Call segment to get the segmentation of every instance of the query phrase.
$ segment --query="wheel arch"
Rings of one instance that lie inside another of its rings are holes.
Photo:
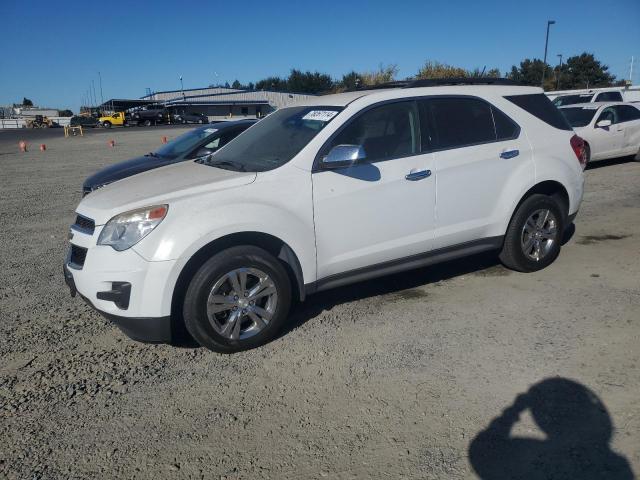
[[[189,282],[199,267],[211,256],[229,247],[241,245],[250,245],[262,248],[273,255],[283,263],[291,281],[293,296],[301,301],[305,299],[304,279],[301,264],[293,249],[284,241],[277,237],[266,233],[254,231],[241,232],[228,234],[208,243],[195,252],[180,271],[173,289],[171,304],[172,331],[184,332],[184,322],[182,318],[182,305]]]
[[[512,210],[508,225],[510,224],[511,220],[520,206],[526,199],[535,194],[541,194],[549,196],[555,199],[559,204],[565,220],[568,218],[570,205],[570,199],[567,188],[561,183],[555,180],[545,180],[534,185],[522,195],[520,199]]]

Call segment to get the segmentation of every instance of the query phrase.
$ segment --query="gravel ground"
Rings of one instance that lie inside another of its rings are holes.
[[[573,233],[554,265],[536,274],[520,274],[503,269],[490,254],[319,294],[296,308],[290,329],[266,347],[226,357],[201,349],[134,343],[78,299],[71,299],[64,284],[61,266],[82,180],[98,168],[159,147],[161,135],[175,137],[180,129],[97,131],[80,138],[47,137],[47,152],[17,153],[18,132],[0,132],[0,478],[276,478],[281,479],[448,478],[507,478],[523,455],[544,455],[539,475],[570,471],[566,478],[587,478],[571,468],[594,471],[614,464],[640,473],[640,246],[640,163],[615,160],[587,171],[587,193]],[[605,472],[600,478],[630,478]],[[116,140],[116,148],[106,146],[109,139]],[[567,458],[580,466],[567,468]],[[529,479],[534,472],[518,472]]]

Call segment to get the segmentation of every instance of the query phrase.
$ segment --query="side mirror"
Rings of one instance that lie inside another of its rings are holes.
[[[326,169],[342,168],[350,166],[358,162],[366,159],[366,154],[364,148],[359,145],[337,145],[331,149],[328,155],[322,160],[322,167]]]
[[[606,128],[611,126],[612,125],[612,121],[610,120],[601,120],[596,123],[596,127],[599,128]]]
[[[215,148],[214,150],[208,148],[202,147],[190,156],[193,158],[201,158],[210,155],[215,152]]]

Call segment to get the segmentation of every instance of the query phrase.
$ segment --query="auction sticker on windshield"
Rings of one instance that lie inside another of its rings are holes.
[[[302,119],[305,120],[312,120],[324,122],[327,122],[340,112],[333,110],[312,110],[305,115]]]

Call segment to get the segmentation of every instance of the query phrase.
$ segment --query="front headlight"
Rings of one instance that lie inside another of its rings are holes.
[[[102,230],[97,242],[98,245],[109,245],[117,251],[122,251],[131,247],[137,243],[150,233],[153,229],[157,227],[165,217],[168,211],[168,205],[156,205],[126,212],[118,215],[109,220]]]

